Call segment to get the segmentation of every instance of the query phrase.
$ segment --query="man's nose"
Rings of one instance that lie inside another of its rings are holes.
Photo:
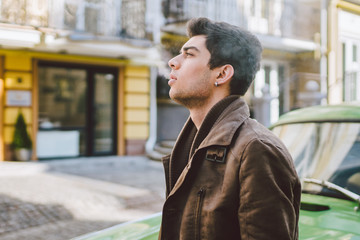
[[[179,63],[177,59],[177,56],[173,58],[168,61],[168,63],[169,67],[173,69],[177,69],[179,67]]]

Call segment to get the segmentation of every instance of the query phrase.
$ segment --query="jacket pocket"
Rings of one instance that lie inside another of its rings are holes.
[[[198,191],[197,195],[197,199],[195,211],[195,240],[200,240],[201,234],[201,225],[200,227],[201,221],[201,217],[202,207],[205,195],[206,190],[204,189],[206,188],[202,188]]]

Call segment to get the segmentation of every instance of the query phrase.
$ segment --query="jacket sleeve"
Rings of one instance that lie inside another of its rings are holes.
[[[239,197],[239,205],[238,214],[241,239],[298,239],[298,226],[299,207],[301,187],[291,158],[287,150],[266,141],[257,139],[249,142],[241,156],[241,163],[239,173],[239,182],[240,186]]]

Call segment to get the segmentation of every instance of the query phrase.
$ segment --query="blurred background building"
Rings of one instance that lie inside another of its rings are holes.
[[[11,146],[16,118],[19,112],[23,113],[33,142],[32,160],[78,156],[148,154],[155,159],[168,152],[188,115],[188,111],[168,98],[167,69],[166,63],[180,48],[187,39],[185,33],[186,21],[193,17],[207,17],[213,20],[229,22],[249,30],[258,36],[264,47],[262,66],[245,99],[249,103],[252,116],[267,126],[276,121],[280,115],[293,109],[314,105],[347,101],[360,101],[360,27],[360,1],[327,0],[116,0],[0,0],[0,160],[12,160]]]
[[[153,38],[160,31],[153,31],[159,28],[153,14],[160,11],[160,3],[152,6],[144,0],[35,0],[31,1],[21,0],[0,0],[0,47],[1,108],[0,129],[1,134],[0,151],[1,159],[12,160],[11,142],[13,137],[15,119],[20,111],[24,116],[33,142],[32,159],[42,159],[81,156],[139,154],[144,152],[145,143],[149,135],[150,84],[157,66],[161,63]]]
[[[322,0],[253,0],[249,1],[241,0],[163,0],[163,14],[165,18],[165,23],[163,27],[162,43],[169,53],[176,54],[183,43],[186,29],[185,23],[189,18],[203,16],[218,21],[225,21],[244,28],[256,34],[264,46],[263,58],[261,68],[253,84],[245,97],[250,107],[252,116],[267,127],[276,121],[280,115],[294,109],[321,104],[334,104],[346,101],[360,101],[360,61],[359,57],[360,39],[359,17],[360,11],[360,1]],[[170,139],[175,139],[175,134],[169,137],[176,121],[175,117],[158,118],[160,129],[158,133],[158,143],[156,148],[160,152],[166,152],[164,147],[168,145]],[[158,106],[158,112],[163,116],[179,115],[180,111],[170,106],[175,104],[168,100],[165,95],[157,95],[163,99]],[[165,88],[167,84],[159,84]],[[184,118],[177,116],[182,122]]]

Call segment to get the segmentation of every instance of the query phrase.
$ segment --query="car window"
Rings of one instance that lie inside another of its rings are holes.
[[[298,174],[300,178],[315,178],[321,180],[326,180],[348,189],[360,195],[360,123],[329,123],[305,123],[282,125],[275,127],[273,131],[284,143],[288,148],[293,158]],[[311,191],[325,191],[321,187],[311,184],[304,184],[303,189]]]

